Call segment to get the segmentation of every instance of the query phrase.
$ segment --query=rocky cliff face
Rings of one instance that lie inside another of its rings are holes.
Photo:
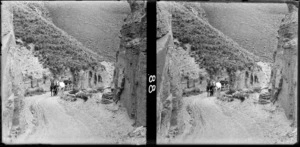
[[[1,50],[2,54],[1,56],[2,60],[1,62],[2,66],[2,74],[1,72],[2,78],[1,82],[2,87],[1,91],[2,105],[2,134],[4,142],[8,142],[9,137],[14,137],[9,134],[13,135],[20,132],[23,124],[21,117],[20,119],[21,114],[20,114],[22,107],[23,103],[22,98],[23,100],[25,90],[24,85],[22,72],[20,67],[21,63],[21,60],[18,55],[18,49],[16,45],[15,37],[13,28],[13,18],[12,9],[11,5],[7,2],[3,2],[2,5],[1,15],[2,33],[1,35],[2,39],[2,46]]]
[[[177,67],[183,67],[181,61],[180,55],[178,51],[175,47],[171,27],[171,14],[167,11],[168,7],[165,3],[159,2],[157,5],[157,135],[157,139],[164,138],[171,133],[179,133],[182,128],[182,116],[178,113],[181,106],[182,90],[182,86],[179,84],[181,79],[181,69],[184,73],[184,69]],[[158,140],[158,142],[162,142],[164,140]]]
[[[126,18],[121,30],[121,41],[119,50],[117,52],[117,59],[114,74],[114,85],[115,89],[114,92],[116,101],[120,100],[120,101],[127,109],[129,116],[135,120],[135,126],[146,126],[146,29],[147,25],[146,6],[146,1],[128,0],[131,9],[131,13]]]
[[[274,60],[275,62],[272,68],[272,74],[271,78],[272,88],[272,101],[274,102],[278,100],[279,102],[285,110],[286,116],[293,121],[295,125],[297,124],[296,119],[297,121],[297,92],[298,60],[298,5],[288,4],[289,12],[282,21],[282,22],[278,31],[279,36],[278,39],[278,44],[277,49],[274,54]]]
[[[98,66],[96,67],[92,67],[88,69],[84,70],[80,70],[79,72],[71,73],[63,77],[72,77],[72,78],[74,82],[75,89],[95,89],[99,87],[108,87],[109,85],[107,84],[109,79],[107,76],[111,75],[112,73],[107,72],[104,67],[100,66],[98,68]],[[107,75],[103,77],[103,74],[105,74]],[[104,82],[105,80],[105,84]]]
[[[258,88],[265,89],[269,88],[270,82],[270,70],[271,65],[267,63],[261,62],[256,62],[257,66],[246,68],[248,69],[241,70],[237,70],[234,75],[234,81],[233,89],[237,89],[235,90],[242,89],[247,89]]]

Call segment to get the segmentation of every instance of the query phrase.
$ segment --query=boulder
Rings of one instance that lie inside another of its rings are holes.
[[[135,128],[132,132],[128,133],[128,136],[133,137],[145,137],[146,135],[146,127],[142,126]]]
[[[111,92],[107,92],[109,93],[105,93],[102,95],[102,99],[104,99],[113,100],[114,96],[115,95]]]
[[[109,104],[113,102],[114,100],[114,93],[110,92],[107,92],[103,94],[102,97],[101,101],[99,101],[103,104]]]
[[[68,93],[71,94],[75,94],[80,91],[76,89],[73,89],[73,90]]]
[[[101,99],[100,103],[104,104],[108,104],[113,103],[113,100],[105,99]]]
[[[80,98],[84,100],[84,101],[88,101],[86,100],[92,96],[92,94],[87,92],[88,91],[79,91],[79,92],[75,94],[76,99],[77,98]]]
[[[183,90],[183,95],[182,93],[183,97],[187,97],[193,95],[197,95],[201,93],[201,90],[197,87],[193,87],[195,88],[191,88],[187,89],[188,88],[184,89]]]
[[[261,104],[267,104],[271,102],[271,93],[267,92],[263,92],[265,93],[261,93],[259,96],[259,100],[258,103]]]
[[[76,96],[73,94],[66,94],[62,96],[61,95],[61,99],[62,99],[66,101],[71,101],[72,102],[77,100]]]

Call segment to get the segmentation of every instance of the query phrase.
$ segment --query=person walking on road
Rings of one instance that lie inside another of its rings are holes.
[[[210,95],[210,83],[208,82],[206,87],[207,97],[211,96]]]
[[[210,96],[214,96],[215,88],[215,82],[213,80],[210,85]]]

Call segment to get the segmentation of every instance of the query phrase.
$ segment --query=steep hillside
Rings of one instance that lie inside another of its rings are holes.
[[[282,3],[218,3],[201,3],[201,7],[205,10],[206,16],[210,24],[217,29],[234,40],[236,42],[242,47],[260,57],[261,60],[271,62],[273,61],[272,56],[277,43],[277,30],[280,24],[281,20],[287,12],[286,4]]]
[[[218,71],[223,68],[225,68],[230,71],[234,71],[255,65],[254,63],[257,59],[257,57],[241,47],[235,42],[216,29],[207,22],[204,15],[199,15],[200,12],[204,13],[204,11],[199,11],[194,8],[200,9],[202,8],[194,3],[171,3],[170,11],[172,15],[172,30],[175,38],[179,40],[183,45],[188,43],[191,47],[189,52],[191,56],[195,58],[195,61],[199,64],[199,68],[204,68],[211,74],[209,75],[214,75]]]
[[[72,36],[73,36],[85,46],[99,54],[103,56],[109,61],[115,61],[116,57],[115,54],[119,47],[120,39],[120,30],[124,20],[125,16],[131,11],[126,1],[121,2],[113,1],[102,2],[98,1],[92,1],[88,2],[84,1],[78,2],[79,1],[69,2],[57,1],[59,2],[48,2],[45,4],[49,11],[54,24],[65,31]]]
[[[62,30],[57,27],[52,23],[48,13],[42,3],[32,2],[13,2],[13,9],[14,19],[13,21],[15,33],[16,38],[20,38],[25,44],[34,43],[34,50],[40,61],[45,67],[50,69],[53,74],[59,74],[68,68],[74,70],[85,69],[91,66],[101,65],[99,63],[104,59],[92,51],[85,47],[79,42],[74,38],[70,36]]]

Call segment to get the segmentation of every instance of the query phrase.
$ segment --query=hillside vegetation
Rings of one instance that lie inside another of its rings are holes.
[[[130,11],[129,4],[125,1],[121,2],[117,1],[92,1],[88,2],[84,1],[76,1],[70,2],[58,1],[54,2],[53,1],[49,2],[46,2],[45,5],[49,11],[54,24],[75,38],[79,41],[85,46],[90,49],[104,57],[108,61],[116,61],[116,51],[118,50],[120,43],[120,32],[124,19]]]
[[[257,60],[257,57],[241,47],[235,42],[213,27],[206,21],[205,15],[203,10],[199,11],[201,8],[199,4],[184,2],[179,3],[173,3],[171,8],[169,8],[172,15],[172,30],[175,38],[176,38],[183,44],[190,44],[191,46],[190,55],[195,58],[195,60],[199,65],[200,68],[205,68],[211,75],[215,73],[221,69],[225,68],[229,71],[234,71],[238,69],[243,69],[247,67],[255,65],[253,62]]]
[[[35,55],[37,56],[45,68],[49,68],[53,74],[58,74],[62,72],[67,68],[69,68],[72,70],[76,70],[85,69],[89,67],[97,66],[103,60],[101,56],[98,55],[89,49],[85,47],[79,42],[74,38],[69,35],[62,30],[57,27],[52,23],[51,18],[47,10],[41,2],[15,2],[13,8],[14,19],[13,21],[15,34],[16,38],[20,38],[26,45],[32,43],[35,45],[34,50]]]
[[[235,41],[242,47],[260,57],[262,61],[273,62],[273,53],[277,46],[277,31],[282,19],[287,12],[287,8],[286,4],[282,3],[201,3],[201,5],[205,11],[207,17],[211,25],[225,34],[231,38]]]

